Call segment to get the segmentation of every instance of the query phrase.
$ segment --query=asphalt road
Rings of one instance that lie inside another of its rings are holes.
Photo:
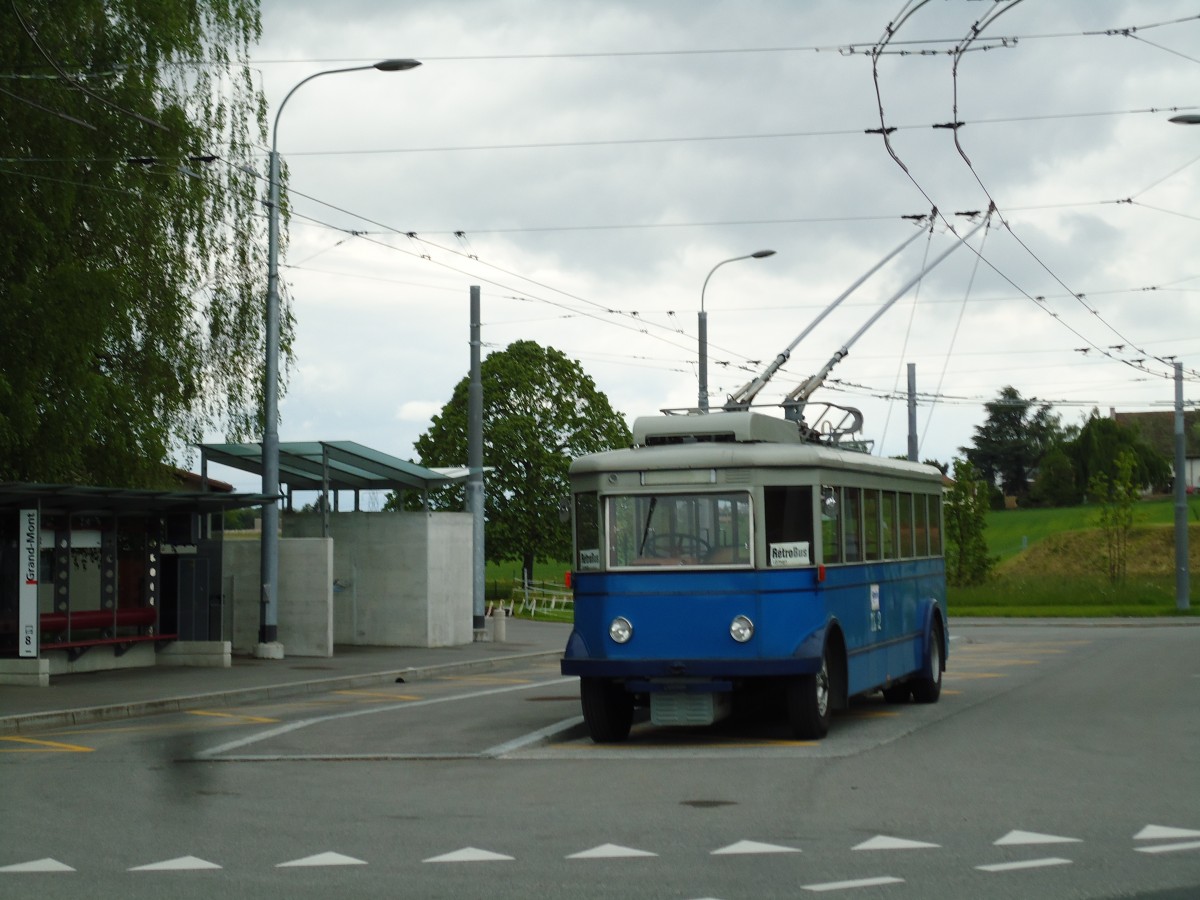
[[[0,896],[258,897],[602,897],[759,898],[831,894],[841,897],[1114,897],[1200,898],[1200,629],[1184,627],[986,626],[955,629],[941,703],[894,706],[867,697],[836,718],[828,739],[812,743],[791,741],[778,721],[764,719],[679,731],[638,724],[627,744],[592,745],[580,727],[577,684],[548,663],[231,709],[205,710],[0,739]]]

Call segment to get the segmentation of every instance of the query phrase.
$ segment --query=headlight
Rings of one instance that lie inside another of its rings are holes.
[[[623,644],[627,642],[631,639],[633,631],[631,623],[623,617],[618,616],[610,623],[609,634],[612,640],[619,644]]]
[[[754,626],[751,620],[747,617],[743,615],[738,615],[733,620],[730,626],[730,634],[733,639],[740,643],[744,643],[750,640],[754,632]]]

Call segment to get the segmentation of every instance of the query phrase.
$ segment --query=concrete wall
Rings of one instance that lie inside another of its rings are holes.
[[[334,635],[336,644],[433,647],[469,644],[473,641],[471,552],[473,523],[469,513],[415,513],[350,512],[330,514],[330,534],[333,539]],[[289,536],[319,536],[322,527],[319,514],[284,515],[284,533]]]
[[[329,657],[333,656],[333,540],[318,537],[281,539],[279,548],[278,637],[286,656]],[[252,653],[258,642],[260,607],[260,540],[237,539],[224,541],[225,638],[231,641],[234,653]]]

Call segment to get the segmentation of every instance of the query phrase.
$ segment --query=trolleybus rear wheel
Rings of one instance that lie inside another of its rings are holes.
[[[620,742],[627,738],[631,728],[633,712],[633,695],[624,690],[622,685],[600,678],[582,678],[580,687],[582,711],[591,738],[598,743]]]
[[[929,649],[926,672],[912,682],[912,691],[914,700],[919,703],[932,703],[937,702],[940,696],[942,680],[942,627],[940,621],[935,620],[931,629],[929,644]]]

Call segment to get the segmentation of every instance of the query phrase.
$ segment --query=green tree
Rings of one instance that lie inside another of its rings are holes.
[[[951,585],[959,586],[979,584],[986,580],[994,560],[989,556],[984,533],[988,508],[988,486],[971,463],[962,459],[954,459],[953,464],[952,485],[948,488],[944,500],[943,511],[946,534],[946,558],[947,580]]]
[[[1110,581],[1113,585],[1123,583],[1126,575],[1128,538],[1133,526],[1133,508],[1138,496],[1138,491],[1134,478],[1136,455],[1128,450],[1123,450],[1118,454],[1112,478],[1102,472],[1093,476],[1089,490],[1098,499],[1100,506],[1099,522],[1105,536],[1105,568]]]
[[[1005,386],[995,400],[985,404],[986,419],[983,425],[975,426],[974,446],[959,448],[988,484],[999,484],[1006,494],[1021,497],[1028,496],[1030,474],[1047,451],[1066,437],[1059,416],[1053,413],[1050,403],[1040,403],[1034,398],[1024,399],[1013,386]]]
[[[1080,483],[1090,485],[1097,475],[1102,475],[1110,482],[1119,477],[1118,468],[1121,455],[1127,452],[1132,458],[1131,480],[1139,487],[1164,486],[1171,478],[1171,463],[1155,448],[1143,439],[1138,429],[1124,426],[1113,419],[1093,414],[1082,428],[1077,438],[1067,446],[1081,477]]]
[[[1081,499],[1081,492],[1077,486],[1075,466],[1064,447],[1054,446],[1042,457],[1030,496],[1035,503],[1055,507],[1064,507],[1078,504]]]
[[[521,559],[524,573],[532,572],[533,563],[570,558],[570,527],[559,518],[559,503],[569,496],[568,467],[574,456],[630,445],[631,437],[627,426],[579,364],[553,348],[544,348],[532,341],[519,341],[482,361],[484,466],[492,468],[485,476],[485,542],[487,559],[494,562]],[[414,444],[424,466],[462,465],[467,459],[469,376],[456,384],[451,399]],[[457,486],[430,493],[431,509],[462,509],[466,490]],[[396,508],[397,500],[392,496],[387,507]]]
[[[265,104],[247,65],[248,49],[261,33],[257,0],[56,0],[52,3],[17,0],[0,4],[0,155],[6,159],[0,174],[0,451],[0,479],[141,485],[161,479],[160,463],[220,426],[234,439],[261,431],[265,226],[261,208]],[[285,349],[291,324],[285,309],[282,323]]]

